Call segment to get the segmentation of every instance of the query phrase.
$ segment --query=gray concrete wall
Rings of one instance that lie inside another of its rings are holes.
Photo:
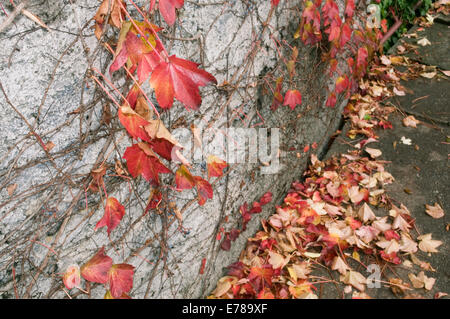
[[[214,197],[201,207],[197,204],[194,191],[177,192],[167,186],[163,191],[183,213],[183,224],[190,232],[184,236],[178,229],[178,222],[164,211],[160,216],[154,212],[142,216],[150,190],[148,184],[139,179],[131,182],[113,176],[105,178],[108,194],[117,198],[126,207],[126,215],[108,239],[105,229],[94,231],[95,224],[104,215],[100,193],[85,192],[89,180],[89,172],[104,160],[109,166],[107,174],[114,174],[115,160],[126,162],[120,157],[131,142],[115,116],[116,108],[88,75],[89,65],[94,66],[106,74],[112,57],[93,36],[92,19],[98,6],[96,1],[30,0],[28,8],[47,24],[51,31],[44,30],[21,15],[0,36],[0,80],[7,97],[0,91],[0,185],[0,297],[14,298],[13,267],[19,296],[38,298],[64,298],[61,274],[70,263],[84,264],[103,244],[115,263],[127,262],[136,267],[132,298],[198,298],[210,292],[226,266],[237,259],[246,239],[260,227],[260,219],[266,217],[281,200],[293,180],[300,179],[308,158],[303,152],[304,145],[317,142],[319,154],[339,125],[341,111],[345,101],[338,101],[336,108],[325,108],[326,90],[334,80],[328,76],[318,48],[307,48],[292,37],[299,20],[295,10],[302,7],[301,1],[282,1],[269,20],[269,24],[264,33],[262,24],[270,10],[270,1],[186,1],[175,27],[165,30],[171,37],[161,37],[171,53],[198,63],[217,78],[219,84],[227,81],[237,87],[219,88],[212,86],[201,89],[203,103],[198,111],[189,112],[178,102],[162,116],[168,129],[195,126],[202,128],[209,126],[220,132],[230,127],[280,128],[280,169],[273,174],[263,174],[261,169],[267,166],[260,162],[232,165],[228,174],[213,183]],[[300,48],[296,82],[303,96],[303,103],[294,110],[282,106],[275,111],[270,110],[272,95],[263,85],[265,74],[279,74],[278,54],[272,36]],[[248,224],[247,231],[234,242],[230,251],[221,251],[216,236],[219,226],[229,230],[240,222],[239,205],[259,199],[267,190],[273,192],[273,201]],[[123,70],[112,76],[113,83],[123,92],[130,82],[125,82]],[[46,143],[51,141],[55,146],[46,155],[29,128]],[[101,123],[103,109],[108,104],[114,116],[109,124]],[[102,286],[93,285],[92,297],[102,297],[105,291]],[[194,162],[192,172],[205,177],[201,162]],[[204,275],[199,275],[202,258],[207,259]],[[162,176],[165,184],[173,184],[173,176]],[[8,186],[17,184],[13,195],[8,194]],[[181,135],[180,142],[188,145],[189,141]],[[175,172],[177,166],[169,163],[169,167]]]

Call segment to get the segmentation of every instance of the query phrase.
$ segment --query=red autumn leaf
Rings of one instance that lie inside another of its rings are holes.
[[[323,17],[325,21],[325,25],[327,25],[331,22],[329,21],[336,20],[338,17],[339,19],[339,9],[336,3],[332,0],[326,0],[326,2],[322,8]]]
[[[213,191],[212,187],[209,182],[208,182],[199,176],[193,176],[185,165],[180,165],[180,166],[176,173],[175,177],[175,181],[177,186],[177,190],[191,189],[195,186],[197,188],[198,200],[199,205],[201,206],[205,203],[207,199],[213,197]]]
[[[162,199],[162,194],[159,190],[155,189],[153,189],[149,197],[149,201],[145,209],[144,214],[144,215],[148,213],[151,210],[157,208],[160,203]]]
[[[108,280],[108,272],[112,265],[112,259],[104,254],[104,247],[102,247],[90,260],[81,267],[81,274],[87,281],[99,283],[105,284]]]
[[[204,205],[208,198],[211,199],[213,196],[213,191],[212,187],[209,182],[198,176],[194,176],[196,184],[198,196],[198,202],[200,206]]]
[[[271,0],[272,7],[273,6],[278,6],[278,5],[280,1],[281,0]]]
[[[154,25],[145,22],[133,21],[143,33],[142,35],[130,20],[123,23],[121,29],[113,63],[110,65],[110,73],[114,72],[123,66],[128,61],[130,65],[130,71],[133,72],[137,68],[138,79],[140,83],[144,82],[148,77],[152,70],[158,65],[160,58],[155,51],[162,51],[162,45],[155,40],[154,32],[161,30],[161,29]]]
[[[348,87],[349,81],[347,75],[345,75],[337,78],[336,83],[336,93],[339,94],[345,91]]]
[[[300,105],[301,105],[302,101],[302,97],[301,93],[297,90],[288,90],[285,95],[284,102],[284,106],[288,105],[292,110],[295,108],[297,104]]]
[[[226,250],[224,251],[229,251],[231,247],[231,241],[228,235],[227,236],[222,242],[221,245],[221,249]]]
[[[333,92],[331,92],[328,97],[326,102],[326,106],[329,107],[334,107],[336,103],[336,94]]]
[[[269,191],[267,192],[261,197],[259,202],[260,202],[261,205],[265,205],[272,201],[272,193]]]
[[[235,228],[233,228],[230,232],[230,239],[231,241],[235,241],[239,236],[240,232],[241,231]]]
[[[339,44],[341,48],[351,39],[352,31],[351,27],[349,25],[349,21],[346,21],[342,26],[340,35]]]
[[[151,140],[144,128],[144,127],[150,123],[147,121],[133,110],[132,108],[127,105],[119,107],[118,116],[121,123],[126,129],[129,134],[135,139],[139,138],[143,140],[148,142]]]
[[[356,63],[356,73],[359,75],[364,75],[366,68],[367,68],[368,54],[367,48],[365,46],[358,48]]]
[[[217,83],[216,79],[209,73],[198,68],[198,64],[190,61],[178,58],[174,54],[168,58],[168,62],[162,61],[154,70],[150,79],[150,85],[155,91],[156,98],[159,104],[163,108],[172,108],[174,96],[189,109],[197,109],[201,103],[201,97],[199,93],[199,86],[205,86],[211,83]]]
[[[107,291],[104,296],[104,299],[131,299],[131,297],[125,293],[123,293],[120,297],[116,298],[113,297],[110,290],[107,290]]]
[[[341,31],[341,21],[340,19],[338,20],[334,20],[332,21],[330,26],[326,31],[328,34],[329,32],[329,41],[331,42],[335,40],[339,39]]]
[[[121,297],[124,293],[128,293],[132,289],[133,285],[133,281],[134,267],[128,264],[115,264],[111,266],[111,267],[108,273],[108,281],[110,289],[111,295],[115,298]]]
[[[199,274],[203,274],[204,272],[204,271],[206,264],[206,258],[203,258],[202,261],[201,266],[199,272]]]
[[[207,158],[207,164],[208,178],[213,177],[219,177],[223,175],[223,170],[227,167],[227,163],[219,158],[213,155],[209,155]]]
[[[355,6],[354,0],[347,0],[346,3],[345,11],[345,15],[349,18],[353,17]]]
[[[279,77],[276,81],[276,87],[274,92],[274,96],[272,101],[271,110],[274,111],[278,108],[283,101],[283,97],[281,93],[282,86],[283,82],[283,77]]]
[[[188,169],[185,165],[180,165],[179,169],[176,172],[175,177],[175,181],[177,186],[177,190],[181,191],[181,190],[194,188],[193,187],[195,186],[196,182],[194,178]]]
[[[125,209],[123,205],[121,205],[117,199],[113,197],[109,197],[106,202],[105,211],[103,216],[96,225],[94,230],[106,226],[108,235],[110,235],[110,232],[116,228],[125,214]]]
[[[173,137],[168,130],[164,125],[161,120],[155,119],[157,120],[149,120],[145,128],[146,132],[151,139],[149,143],[153,151],[155,151],[157,154],[170,161],[173,159],[178,159],[184,163],[184,159],[180,159],[175,152],[174,147],[177,149],[181,149],[183,147]]]
[[[311,22],[313,22],[312,28],[313,25],[315,29],[320,29],[320,13],[317,6],[312,2],[308,0],[305,4],[305,8],[302,14],[302,16],[305,20],[306,24],[308,24]]]
[[[388,255],[385,251],[381,251],[380,254],[381,258],[384,259],[384,260],[394,264],[401,264],[402,262],[400,258],[398,256],[396,252],[392,252],[389,254]]]
[[[242,262],[238,261],[231,264],[227,267],[228,273],[229,276],[233,276],[238,278],[239,279],[243,278],[245,274],[244,273],[244,265]]]
[[[159,174],[164,173],[171,173],[171,171],[165,166],[161,162],[153,152],[150,148],[148,143],[141,142],[128,147],[125,151],[123,158],[126,159],[128,169],[131,175],[135,178],[140,175],[141,175],[148,181],[155,186],[159,185]]]
[[[253,286],[256,291],[260,291],[262,286],[263,288],[265,283],[266,284],[270,287],[272,284],[272,277],[274,272],[272,266],[273,265],[267,264],[260,267],[252,267],[250,268],[250,272],[248,278],[250,282]]]
[[[168,25],[173,25],[176,19],[175,8],[180,9],[184,4],[184,0],[159,0],[159,10],[164,19]]]
[[[386,239],[386,240],[390,241],[391,239],[400,240],[400,235],[392,229],[391,229],[384,231],[384,235]]]

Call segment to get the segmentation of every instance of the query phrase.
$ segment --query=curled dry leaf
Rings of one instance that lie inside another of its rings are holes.
[[[80,275],[80,269],[78,265],[69,265],[67,269],[63,276],[63,282],[66,288],[70,290],[71,289],[80,285],[81,278]]]
[[[406,117],[402,120],[403,125],[407,127],[411,127],[415,128],[418,126],[416,125],[420,123],[414,116],[411,115]]]
[[[377,149],[366,147],[365,150],[372,158],[376,158],[382,155],[382,152],[378,149]]]

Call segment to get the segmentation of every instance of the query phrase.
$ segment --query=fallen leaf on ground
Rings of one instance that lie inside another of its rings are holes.
[[[417,45],[418,44],[422,46],[431,45],[431,42],[425,37],[417,41]]]
[[[427,290],[431,290],[435,282],[435,278],[427,277],[424,273],[422,270],[418,275],[418,277],[411,273],[408,276],[413,285],[413,287],[417,289],[421,288],[425,288]]]
[[[417,120],[414,116],[410,115],[410,116],[405,117],[402,122],[403,122],[403,125],[407,127],[411,127],[416,128],[420,121]]]
[[[441,218],[444,216],[444,212],[440,205],[437,203],[436,202],[433,206],[427,205],[426,206],[426,213],[432,217],[436,219]]]
[[[420,240],[419,247],[419,249],[425,252],[430,252],[435,253],[439,251],[436,248],[442,245],[442,241],[436,240],[431,240],[432,234],[430,233],[418,237],[418,240]]]

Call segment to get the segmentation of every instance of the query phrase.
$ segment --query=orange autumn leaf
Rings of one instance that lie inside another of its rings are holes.
[[[102,247],[90,260],[81,267],[81,274],[87,281],[99,283],[105,284],[108,280],[108,272],[112,265],[112,259],[104,254],[104,247]]]
[[[108,281],[112,297],[117,298],[121,297],[125,293],[129,293],[133,286],[133,282],[134,266],[127,264],[115,264],[111,266],[111,267],[108,273]]]
[[[213,177],[219,177],[223,175],[223,170],[227,167],[227,163],[219,158],[213,155],[209,155],[207,158],[207,164],[208,178]]]
[[[125,209],[123,205],[121,205],[117,199],[113,197],[109,197],[106,202],[105,211],[103,216],[96,225],[94,230],[106,226],[108,235],[110,235],[110,232],[116,228],[125,214]]]
[[[155,186],[159,185],[159,174],[164,173],[171,173],[171,171],[158,159],[156,155],[150,148],[149,144],[144,142],[140,142],[131,146],[127,148],[123,156],[123,157],[127,162],[127,166],[130,173],[134,178],[141,175],[148,181]]]
[[[248,279],[252,284],[255,289],[255,290],[260,291],[262,287],[266,284],[271,287],[272,283],[273,269],[271,265],[267,264],[260,267],[252,267],[250,268],[250,272],[248,276]]]
[[[162,61],[154,70],[150,79],[150,85],[155,91],[156,98],[160,106],[167,109],[172,107],[174,97],[184,104],[187,109],[197,109],[201,103],[201,97],[199,93],[199,86],[205,86],[211,83],[217,83],[216,79],[209,73],[198,68],[198,64],[190,61],[178,58],[174,54],[168,58],[168,62]]]
[[[111,25],[115,27],[120,28],[124,20],[124,14],[122,13],[121,6],[119,2],[120,1],[124,7],[126,7],[126,3],[120,0],[116,0],[111,1],[111,6],[109,0],[103,0],[94,18],[95,22],[95,35],[99,40],[104,28],[105,20],[109,12],[110,16],[108,22]],[[110,11],[107,10],[110,9]]]
[[[71,289],[80,285],[81,278],[80,275],[80,269],[78,265],[72,265],[67,268],[67,269],[63,276],[63,282],[66,288],[70,290]]]

